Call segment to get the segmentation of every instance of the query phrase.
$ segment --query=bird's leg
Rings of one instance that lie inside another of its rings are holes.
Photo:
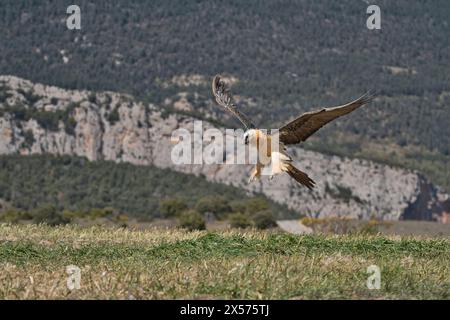
[[[261,166],[258,162],[252,172],[248,182],[252,182],[258,178],[260,178],[261,174]]]

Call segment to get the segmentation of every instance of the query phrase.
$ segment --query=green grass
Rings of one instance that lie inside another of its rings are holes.
[[[353,299],[367,298],[450,299],[450,239],[403,238],[361,235],[345,236],[323,236],[319,235],[295,236],[282,233],[253,231],[229,231],[217,233],[197,232],[186,232],[182,230],[160,230],[136,231],[98,227],[82,228],[71,226],[52,228],[47,226],[27,225],[0,225],[0,298],[16,299],[53,298],[110,298],[167,299],[171,298],[288,299],[292,298],[313,299],[328,299],[332,298]],[[366,288],[367,267],[374,264],[381,268],[381,290],[370,290]],[[66,287],[68,265],[77,265],[81,270],[81,289],[71,291]]]

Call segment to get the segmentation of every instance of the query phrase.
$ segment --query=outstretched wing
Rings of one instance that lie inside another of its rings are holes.
[[[223,80],[221,80],[220,76],[216,75],[213,80],[212,85],[212,91],[214,96],[217,103],[223,107],[230,113],[240,120],[247,130],[250,129],[255,128],[254,124],[250,121],[246,115],[239,111],[233,101],[233,99],[230,91]]]
[[[349,113],[373,100],[374,96],[368,93],[367,93],[356,100],[345,105],[329,108],[325,108],[321,110],[304,113],[298,118],[279,129],[279,141],[285,144],[296,144],[304,141],[326,124],[341,116]]]

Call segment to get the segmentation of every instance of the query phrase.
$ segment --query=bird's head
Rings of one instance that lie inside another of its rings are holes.
[[[254,129],[249,129],[251,130],[247,130],[244,134],[244,141],[245,145],[252,144],[252,143],[256,143],[256,130]]]

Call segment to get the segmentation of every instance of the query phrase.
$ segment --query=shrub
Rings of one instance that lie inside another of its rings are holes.
[[[107,118],[107,119],[110,124],[110,125],[114,125],[116,122],[120,121],[120,116],[117,108],[114,108],[109,114]]]
[[[232,212],[247,212],[247,210],[246,201],[238,200],[236,201],[232,201],[230,204]]]
[[[28,149],[32,147],[35,141],[34,135],[32,130],[28,130],[23,133],[24,140],[22,144],[23,149],[24,148],[28,148]]]
[[[64,121],[65,127],[65,132],[70,135],[75,135],[75,129],[77,125],[77,122],[74,117],[70,116],[70,118],[69,116],[65,122]]]
[[[207,197],[200,198],[196,205],[196,210],[201,213],[213,213],[218,218],[223,218],[226,214],[231,212],[232,210],[227,199],[222,196],[205,196]]]
[[[193,230],[204,230],[205,228],[205,222],[203,216],[197,211],[191,209],[191,210],[184,211],[179,217],[178,220],[178,224],[180,227],[185,228],[192,231]]]
[[[81,211],[73,211],[68,209],[64,209],[62,213],[63,218],[68,220],[71,221],[72,221],[77,218],[81,218],[85,216],[85,212]]]
[[[256,228],[261,229],[266,229],[271,228],[276,226],[276,222],[271,211],[269,210],[265,210],[255,213],[252,217],[253,223]]]
[[[228,216],[231,227],[236,228],[246,228],[251,226],[252,224],[252,222],[247,215],[246,215],[239,212],[237,213],[233,213]]]
[[[28,102],[31,106],[35,104],[35,103],[41,99],[42,98],[38,95],[34,94],[33,90],[26,91],[22,89],[17,89],[18,93],[22,94],[24,97]]]
[[[0,221],[10,223],[17,223],[23,220],[30,220],[31,216],[28,212],[19,210],[14,208],[10,208],[0,214]]]
[[[170,218],[179,216],[182,212],[188,209],[186,202],[181,199],[177,198],[169,198],[171,199],[167,199],[161,200],[159,206],[161,215],[166,218]]]
[[[267,200],[262,198],[251,198],[245,202],[246,212],[249,214],[255,214],[259,212],[264,211],[269,209],[269,204]]]
[[[92,210],[91,208],[87,214],[92,220],[94,220],[98,218],[103,218],[114,214],[114,209],[110,208],[93,208]]]
[[[51,205],[47,205],[39,208],[34,211],[33,218],[34,222],[39,223],[43,223],[54,226],[56,225],[65,224],[70,222],[70,220],[63,215],[56,207]]]
[[[88,96],[88,100],[90,103],[97,104],[97,97],[95,93],[90,93]]]
[[[353,194],[351,189],[350,188],[338,185],[335,186],[335,189],[331,188],[328,183],[325,186],[325,192],[331,196],[333,198],[342,200],[347,203],[351,201],[352,200],[358,203],[363,203],[363,200],[362,200],[357,196]]]

